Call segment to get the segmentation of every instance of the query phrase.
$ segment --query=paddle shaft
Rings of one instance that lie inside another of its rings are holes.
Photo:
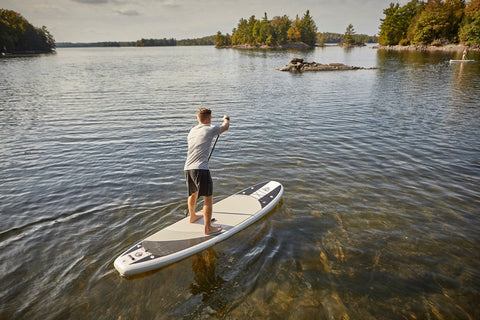
[[[209,161],[212,154],[215,148],[215,147],[220,135],[217,135],[216,139],[212,148],[208,157],[208,161]]]

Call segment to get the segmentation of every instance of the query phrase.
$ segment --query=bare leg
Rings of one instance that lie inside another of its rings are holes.
[[[190,215],[190,223],[193,223],[202,217],[201,215],[197,215],[195,214],[197,195],[198,197],[198,192],[194,192],[191,196],[188,197],[188,208]]]
[[[218,232],[222,230],[221,226],[215,227],[211,226],[212,213],[213,203],[213,196],[205,196],[203,197],[204,201],[203,212],[205,228],[205,234],[207,235]]]

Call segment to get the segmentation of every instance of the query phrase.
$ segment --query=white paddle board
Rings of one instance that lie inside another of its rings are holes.
[[[283,186],[275,181],[269,181],[245,189],[214,204],[212,217],[216,220],[211,224],[222,226],[222,231],[213,235],[205,235],[203,218],[198,220],[194,223],[190,223],[187,217],[169,226],[146,238],[123,253],[114,261],[114,266],[121,275],[128,276],[150,271],[168,265],[206,249],[226,239],[255,222],[273,209],[283,195]]]
[[[452,60],[451,58],[450,63],[467,62],[474,62],[477,60]]]

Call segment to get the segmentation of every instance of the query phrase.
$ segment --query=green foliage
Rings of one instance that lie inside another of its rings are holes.
[[[382,21],[380,28],[379,43],[382,45],[410,44],[433,45],[441,45],[451,43],[463,43],[469,45],[480,45],[480,0],[472,0],[468,2],[464,0],[433,0],[423,1],[413,0],[404,6],[398,4],[391,3],[389,7],[384,10],[385,17]]]
[[[135,46],[136,42],[121,42],[109,41],[108,42],[104,42],[82,43],[61,42],[55,43],[57,48],[78,47],[131,47]]]
[[[478,13],[472,22],[467,25],[466,25],[461,29],[459,34],[461,41],[465,43],[466,45],[479,46],[480,44],[480,13]]]
[[[217,34],[215,37],[215,43],[217,47],[227,46],[231,45],[231,38],[229,34],[224,35],[223,36],[219,30]]]
[[[309,11],[308,9],[300,22],[301,34],[301,41],[309,45],[314,46],[316,42],[317,36],[317,28],[313,19],[310,15]]]
[[[215,41],[215,36],[209,36],[205,37],[192,39],[189,39],[177,40],[177,45],[180,46],[194,46],[201,45],[199,46],[210,45],[214,45]]]
[[[321,39],[320,43],[339,43],[343,41],[343,39],[344,35],[339,33],[323,32],[318,34],[318,38]]]
[[[354,37],[356,43],[378,43],[378,37],[376,36],[371,36],[364,34],[355,34]]]
[[[263,43],[267,45],[272,45],[272,41],[273,27],[271,26],[266,14],[265,12],[264,18],[260,21],[255,22],[255,26],[257,29],[256,34],[257,32],[256,42],[259,43]]]
[[[317,40],[317,29],[315,23],[312,18],[308,9],[302,19],[297,16],[293,22],[285,15],[281,17],[275,17],[271,20],[269,20],[266,12],[261,20],[256,19],[253,14],[248,20],[241,18],[236,28],[233,29],[231,37],[231,45],[248,45],[255,46],[260,45],[275,46],[284,44],[291,42],[301,41],[313,47]],[[218,32],[215,41],[215,46],[224,46],[228,37],[228,34],[225,36]]]
[[[281,17],[274,17],[272,21],[270,23],[273,29],[272,34],[272,42],[277,45],[279,44],[286,43],[288,40],[288,31],[292,25],[292,21],[285,15]]]
[[[468,45],[480,45],[480,0],[473,0],[467,4],[464,12],[465,14],[463,24],[460,29],[459,34],[460,41]]]
[[[338,41],[334,41],[346,47],[355,46],[362,46],[366,44],[364,43],[374,43],[378,42],[378,38],[374,36],[362,35],[357,35],[352,24],[349,24],[346,29],[345,33],[343,35],[339,34],[335,34],[339,36]]]
[[[344,36],[344,40],[343,42],[346,46],[350,46],[355,44],[353,36],[355,35],[355,31],[353,25],[351,24],[349,24],[346,29]]]
[[[176,46],[177,43],[175,38],[168,39],[165,38],[161,39],[144,39],[142,38],[141,40],[137,40],[135,45],[143,47],[144,46]]]
[[[453,43],[458,42],[458,36],[459,26],[463,18],[463,12],[465,5],[464,0],[447,0],[444,2],[440,0],[431,0],[426,3],[424,10],[421,13],[417,22],[414,27],[413,44],[432,44]]]
[[[287,32],[287,40],[294,42],[300,41],[301,39],[301,22],[298,16],[299,15],[297,15],[295,20],[293,21],[291,26]]]
[[[111,42],[103,42],[81,43],[75,43],[65,42],[56,44],[57,47],[122,47],[145,46],[184,46],[207,45],[214,45],[215,36],[208,36],[206,37],[191,39],[176,40],[172,38],[173,39],[143,39],[135,41]]]
[[[345,34],[325,32],[320,32],[322,33],[317,33],[317,44],[322,45],[330,43],[337,43],[335,44],[342,43],[344,40]],[[378,37],[376,36],[371,36],[364,34],[353,34],[352,36],[354,40],[354,43],[360,44],[371,43],[378,43]]]
[[[52,35],[50,34],[45,26],[41,28],[37,28],[32,25],[18,13],[14,11],[4,9],[0,9],[0,50],[10,53],[30,52],[41,53],[47,53],[55,51],[55,41]]]
[[[442,37],[445,32],[444,30],[447,23],[448,15],[443,9],[441,0],[434,0],[428,2],[425,7],[420,16],[414,28],[414,33],[413,44],[431,44],[435,40]]]
[[[424,7],[424,2],[417,0],[413,0],[402,7],[398,4],[391,3],[389,8],[384,9],[385,19],[381,19],[382,22],[380,27],[379,44],[384,45],[395,45],[401,42],[405,43],[409,42],[408,32],[411,25],[421,13]]]

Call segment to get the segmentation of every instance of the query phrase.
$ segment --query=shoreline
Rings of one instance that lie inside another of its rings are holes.
[[[451,45],[438,46],[420,45],[416,45],[400,46],[402,45],[384,46],[378,45],[373,48],[380,50],[403,51],[434,51],[457,52],[461,52],[466,49],[468,51],[480,51],[480,46],[476,46],[458,45],[451,44]]]
[[[50,52],[44,51],[33,51],[13,52],[1,52],[0,54],[0,58],[9,58],[26,57],[35,56],[52,54],[56,54],[56,50]]]

